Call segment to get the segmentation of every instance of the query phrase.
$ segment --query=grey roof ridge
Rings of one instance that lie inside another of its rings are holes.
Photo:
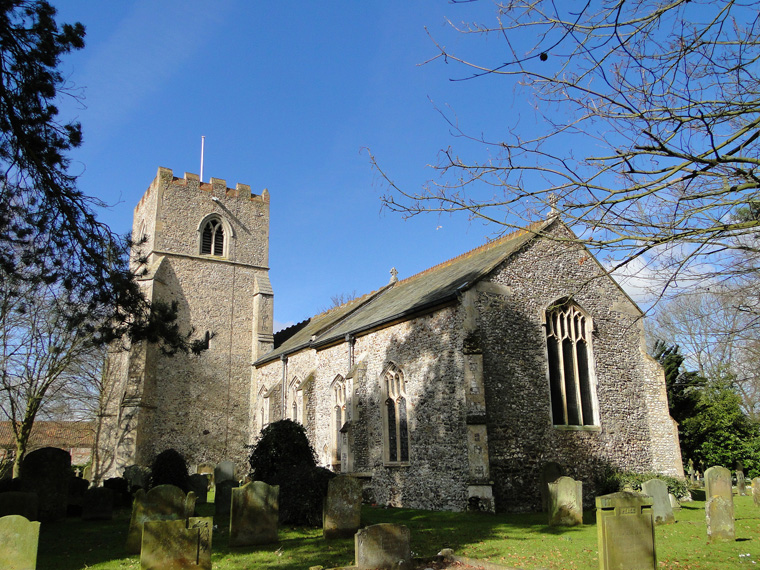
[[[434,307],[450,303],[463,291],[468,289],[516,252],[516,249],[512,249],[488,265],[469,281],[462,284],[453,292],[427,303],[409,308],[351,331],[351,334],[359,334],[405,318],[413,315],[426,312]],[[526,228],[517,230],[499,238],[477,247],[395,283],[396,286],[402,286],[422,276],[479,252],[496,247],[502,242],[506,242],[518,238],[522,234],[533,234],[526,238],[525,243],[533,239],[554,222],[556,218],[550,218],[532,224]],[[329,330],[337,327],[356,311],[353,311],[337,321],[320,333],[321,339],[317,339],[309,344],[316,349],[333,343],[341,337],[337,336],[329,336]]]

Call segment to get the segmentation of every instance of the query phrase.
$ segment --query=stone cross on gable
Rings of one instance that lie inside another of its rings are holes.
[[[548,197],[549,204],[551,209],[550,208],[549,218],[553,218],[558,216],[559,214],[558,204],[559,200],[559,196],[555,193],[551,193]]]
[[[394,266],[390,271],[391,277],[389,283],[396,283],[398,280],[398,272]]]

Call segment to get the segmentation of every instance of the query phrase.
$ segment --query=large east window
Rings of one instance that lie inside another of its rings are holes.
[[[392,363],[386,370],[382,377],[384,403],[383,403],[384,445],[385,463],[390,464],[401,464],[409,462],[409,440],[408,417],[408,405],[406,396],[404,376],[402,370]]]
[[[597,424],[590,340],[590,319],[574,303],[567,303],[546,311],[546,330],[552,417],[553,424],[559,426],[592,426]]]

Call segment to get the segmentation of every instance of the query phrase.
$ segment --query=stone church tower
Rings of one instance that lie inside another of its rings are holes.
[[[131,464],[148,465],[159,452],[172,448],[183,454],[189,465],[230,459],[243,466],[253,420],[250,416],[252,363],[272,348],[273,294],[268,275],[269,223],[269,191],[253,196],[248,185],[240,184],[228,189],[225,180],[211,178],[210,182],[201,182],[198,176],[186,173],[183,178],[174,177],[170,169],[161,168],[134,211],[133,236],[138,243],[133,262],[144,272],[139,279],[148,300],[178,304],[180,331],[208,341],[208,349],[199,355],[187,354],[164,355],[158,345],[141,343],[130,347],[112,347],[106,364],[108,412],[102,423],[100,473],[106,476],[120,476],[124,467]]]

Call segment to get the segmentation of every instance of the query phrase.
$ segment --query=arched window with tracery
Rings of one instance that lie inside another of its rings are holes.
[[[331,387],[332,401],[333,406],[332,410],[331,431],[331,444],[333,463],[339,464],[341,460],[342,446],[342,435],[341,431],[346,421],[346,386],[345,379],[339,374],[334,380]]]
[[[217,217],[210,217],[203,225],[201,232],[201,241],[200,254],[205,255],[224,256],[225,231],[221,219]]]
[[[383,411],[385,460],[387,464],[409,463],[409,455],[408,405],[405,388],[405,382],[402,370],[394,364],[390,364],[386,369],[382,377],[384,402]]]
[[[548,362],[551,399],[552,421],[554,425],[577,426],[592,426],[598,424],[596,408],[595,387],[591,354],[591,320],[575,303],[566,303],[546,311],[546,330]]]

